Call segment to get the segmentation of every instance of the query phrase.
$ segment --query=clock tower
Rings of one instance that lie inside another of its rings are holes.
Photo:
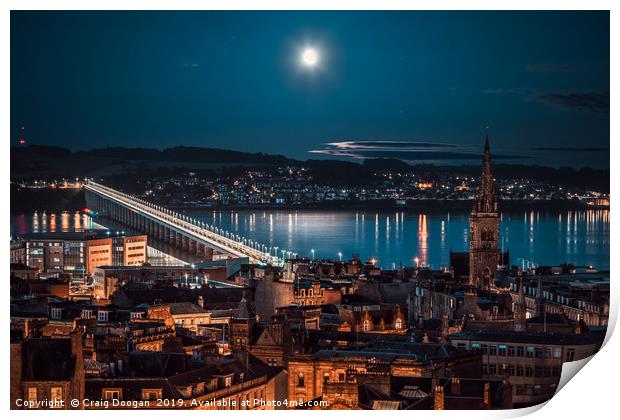
[[[485,290],[490,290],[500,261],[500,251],[498,246],[499,236],[499,218],[497,208],[497,200],[494,181],[491,168],[491,160],[489,140],[487,135],[484,148],[483,165],[479,190],[476,196],[474,207],[470,216],[470,242],[469,265],[469,285]]]

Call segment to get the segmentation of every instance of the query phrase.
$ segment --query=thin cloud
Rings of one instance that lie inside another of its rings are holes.
[[[591,92],[585,92],[581,93],[547,93],[536,96],[536,99],[550,105],[568,109],[601,113],[608,113],[610,108],[610,100],[609,93]]]
[[[529,64],[525,66],[525,71],[532,73],[559,73],[568,72],[574,70],[574,67],[566,64],[548,63],[535,63],[533,64]]]
[[[412,162],[433,161],[437,162],[446,161],[476,161],[480,159],[480,145],[460,145],[445,143],[441,143],[406,141],[349,141],[328,142],[320,149],[309,150],[309,153],[340,157],[346,157],[360,159],[387,158],[394,158]],[[509,154],[494,153],[494,159],[512,159],[526,157]]]

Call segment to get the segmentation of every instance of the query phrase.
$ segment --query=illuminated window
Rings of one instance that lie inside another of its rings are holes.
[[[64,398],[63,397],[62,387],[51,387],[50,392],[50,396],[52,401],[60,401]]]
[[[305,377],[303,372],[299,372],[301,373],[298,373],[297,384],[298,387],[304,387],[305,385]]]
[[[109,389],[104,388],[102,391],[102,398],[105,400],[114,400],[112,399],[120,400],[122,394],[121,390],[116,388],[112,389],[107,388]]]
[[[162,397],[162,389],[160,388],[158,389],[143,389],[142,392],[142,399],[145,400],[154,400],[161,399]]]
[[[37,401],[37,388],[35,387],[28,387],[27,390],[27,400],[30,401]]]

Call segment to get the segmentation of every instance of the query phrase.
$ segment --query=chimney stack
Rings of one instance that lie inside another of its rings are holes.
[[[484,386],[484,406],[486,409],[490,409],[491,407],[490,388],[490,383],[486,382]]]
[[[434,388],[434,404],[433,409],[436,410],[443,410],[445,409],[444,398],[444,388],[440,385],[435,385]]]
[[[460,396],[461,394],[461,389],[460,378],[458,378],[454,377],[453,379],[452,377],[451,388],[451,394],[455,396]]]

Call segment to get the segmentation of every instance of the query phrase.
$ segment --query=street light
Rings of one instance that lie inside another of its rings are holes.
[[[315,250],[313,249],[311,249],[312,256],[312,260],[316,259],[315,258]]]
[[[342,254],[343,253],[339,252],[338,251],[339,261],[342,261]]]
[[[415,265],[416,263],[416,268],[419,268],[419,258],[416,256],[414,259]]]

